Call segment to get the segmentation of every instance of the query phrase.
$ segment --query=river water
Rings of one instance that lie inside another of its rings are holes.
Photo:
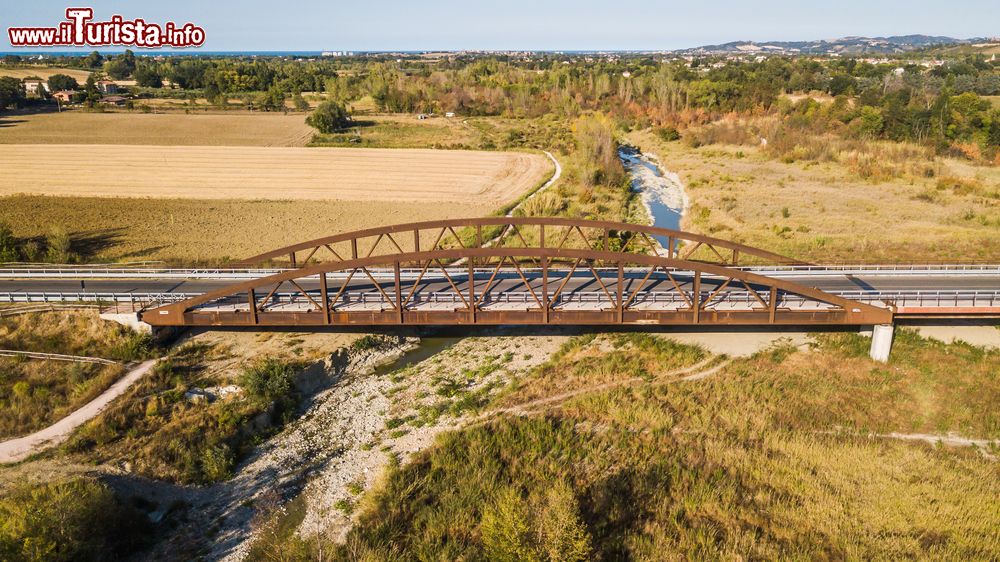
[[[623,146],[619,148],[618,154],[626,171],[630,175],[632,191],[639,194],[653,226],[676,230],[680,230],[681,219],[688,205],[688,200],[679,177],[674,173],[663,170],[654,156],[643,154],[633,147]],[[667,237],[655,237],[662,247],[666,249]]]

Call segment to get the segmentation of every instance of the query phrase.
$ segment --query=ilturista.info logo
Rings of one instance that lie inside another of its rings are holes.
[[[107,21],[93,21],[94,9],[85,7],[72,7],[65,10],[65,20],[52,27],[11,27],[7,29],[10,43],[14,47],[87,46],[97,47],[118,46],[148,48],[177,48],[201,46],[205,40],[205,32],[203,28],[190,23],[179,25],[171,21],[160,24],[147,22],[140,18],[128,20],[119,15],[114,15]]]

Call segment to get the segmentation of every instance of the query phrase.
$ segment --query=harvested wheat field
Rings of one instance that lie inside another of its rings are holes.
[[[551,172],[551,164],[541,154],[393,149],[131,146],[77,145],[0,145],[0,196],[17,194],[80,197],[135,197],[191,199],[318,200],[402,202],[435,202],[500,206],[516,199],[526,190],[542,182]]]
[[[254,113],[239,111],[220,113],[109,113],[74,111],[65,111],[60,113],[10,114],[0,117],[0,144],[78,144],[212,146],[304,146],[313,137],[313,129],[307,126],[302,114]]]
[[[38,77],[46,80],[50,77],[57,74],[64,74],[72,77],[82,84],[86,81],[91,72],[79,69],[46,67],[19,67],[17,68],[0,68],[0,76],[4,76],[22,79],[32,77]]]

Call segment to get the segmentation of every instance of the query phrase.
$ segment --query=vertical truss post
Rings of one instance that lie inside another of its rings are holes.
[[[290,252],[289,255],[290,262],[292,267],[297,267],[296,258],[296,253],[294,252]]]
[[[542,292],[543,314],[543,324],[549,324],[549,311],[550,307],[548,291],[548,278],[549,260],[546,256],[541,259],[542,275]]]
[[[539,248],[545,248],[545,225],[540,223],[539,228]]]
[[[769,324],[775,324],[775,319],[777,304],[777,288],[772,286],[770,290],[768,307],[769,311]]]
[[[474,282],[474,260],[470,257],[468,264],[468,281],[469,317],[470,323],[475,324],[476,322],[476,306]]]
[[[401,288],[401,279],[400,262],[395,260],[394,265],[395,300],[395,305],[397,316],[397,323],[402,324],[403,322],[403,314]]]
[[[250,317],[252,325],[258,325],[258,319],[256,297],[254,289],[250,288],[248,291],[248,296]]]
[[[667,244],[668,258],[674,258],[675,253],[676,241],[673,236],[669,236],[667,240]]]
[[[414,251],[418,253],[420,252],[419,230],[414,228],[413,233],[413,237]]]
[[[357,238],[352,238],[351,241],[351,249],[352,259],[357,259],[358,257],[358,253]]]
[[[320,290],[321,294],[324,319],[324,324],[328,324],[331,322],[330,307],[328,292],[327,276],[326,272],[320,272]]]
[[[483,237],[482,229],[482,225],[477,225],[476,227],[476,231],[477,247],[482,247],[484,242]]]
[[[693,323],[697,325],[700,321],[701,299],[701,272],[697,271],[695,274],[693,286],[693,297],[692,301],[693,311]]]
[[[739,249],[733,249],[732,262],[732,266],[737,266],[739,263]]]
[[[618,323],[623,323],[624,319],[624,269],[623,264],[620,260],[618,263],[617,278],[617,319]]]

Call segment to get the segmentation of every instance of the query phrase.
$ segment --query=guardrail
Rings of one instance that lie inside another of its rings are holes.
[[[161,279],[165,280],[196,279],[247,280],[256,279],[288,271],[288,268],[269,268],[261,269],[239,268],[197,268],[191,269],[173,268],[80,267],[59,266],[55,267],[28,267],[0,268],[0,279]],[[780,277],[830,275],[898,276],[927,276],[1000,275],[1000,264],[914,264],[908,265],[894,264],[890,265],[863,265],[753,266],[735,268],[755,273]],[[401,268],[402,279],[414,279],[423,271],[418,268]],[[393,270],[388,268],[369,268],[372,275],[393,277]],[[449,275],[460,276],[467,274],[468,268],[447,268]],[[350,272],[330,272],[327,279],[344,279]],[[492,267],[475,268],[476,275],[491,275]],[[626,268],[626,272],[632,273],[649,271],[642,268]],[[527,274],[540,270],[530,267],[522,267],[522,272]],[[573,276],[590,276],[590,271],[578,271]],[[598,267],[596,271],[617,271]],[[433,270],[427,273],[435,274]]]
[[[111,365],[119,365],[120,363],[116,361],[101,358],[82,356],[22,351],[12,350],[4,350],[0,349],[0,356],[7,357],[23,357],[32,359],[53,360],[57,361],[74,362],[93,363]]]
[[[201,293],[109,293],[87,292],[2,292],[0,296],[0,303],[43,303],[84,302],[144,304],[164,302],[176,302],[197,296]]]
[[[834,295],[860,302],[879,305],[897,305],[931,307],[942,306],[1000,307],[1000,291],[964,290],[946,290],[942,291],[910,290],[870,291],[852,290],[848,291],[828,291]],[[91,302],[111,304],[130,304],[133,309],[180,301],[199,295],[195,293],[107,293],[75,292],[69,293],[17,292],[13,293],[0,293],[0,303],[52,303]],[[676,292],[639,291],[632,303],[687,303],[686,298]],[[484,296],[483,304],[498,303],[535,303],[535,296],[526,291],[506,291]],[[579,302],[612,303],[604,292],[576,292],[560,294],[554,304]],[[411,303],[464,303],[463,297],[453,292],[415,293],[410,300]],[[758,298],[748,291],[729,290],[713,296],[712,303],[756,303]],[[342,295],[343,304],[387,302],[379,292],[347,292]],[[309,302],[300,293],[286,292],[272,295],[269,303]],[[780,302],[787,304],[807,301],[808,299],[779,291]],[[701,302],[705,301],[712,291],[702,291]],[[390,290],[385,293],[392,300],[396,295]],[[233,302],[232,299],[224,299],[214,304]]]
[[[907,306],[941,306],[1000,307],[1000,291],[938,291],[901,290],[872,292],[856,291],[830,291],[834,295],[860,302],[877,305],[903,304]],[[631,303],[656,303],[688,305],[693,296],[691,291],[686,292],[686,297],[675,291],[639,291]],[[387,290],[384,297],[378,292],[360,292],[345,291],[337,305],[383,303],[390,307],[395,299],[395,291]],[[537,305],[536,295],[526,291],[507,291],[485,295],[481,303],[485,305],[499,303]],[[564,303],[598,303],[612,306],[615,302],[601,291],[561,293],[552,303],[557,306]],[[441,292],[417,293],[410,298],[410,304],[427,303],[465,305],[468,297],[451,291]],[[710,304],[759,304],[758,296],[746,290],[730,290],[713,296]],[[299,293],[276,293],[268,300],[268,304],[313,304]],[[778,291],[779,306],[793,306],[798,303],[815,302],[804,297]],[[234,300],[230,298],[217,301],[212,304],[246,304],[246,298]],[[705,303],[713,291],[702,291],[699,302]]]

